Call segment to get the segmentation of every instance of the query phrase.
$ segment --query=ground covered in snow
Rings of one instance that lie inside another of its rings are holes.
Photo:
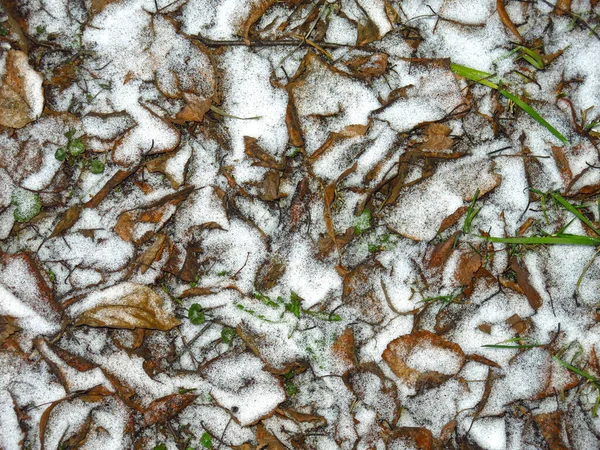
[[[600,449],[600,362],[600,258],[595,258],[600,241],[600,33],[600,4],[593,0],[0,0],[0,449],[490,449]]]

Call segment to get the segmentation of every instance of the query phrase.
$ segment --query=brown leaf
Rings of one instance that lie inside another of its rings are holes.
[[[293,93],[292,93],[291,89],[287,89],[288,91],[288,101],[286,111],[286,125],[288,130],[289,140],[290,144],[295,147],[304,147],[304,141],[301,127],[297,109],[295,105]]]
[[[287,450],[285,446],[272,434],[261,424],[258,424],[256,432],[256,439],[258,444],[257,448],[264,450]]]
[[[12,317],[8,316],[0,316],[0,347],[6,339],[15,333],[22,329],[16,325],[16,319]]]
[[[556,2],[555,9],[555,13],[558,15],[569,15],[571,12],[571,6],[572,0],[557,0]],[[550,449],[553,450],[555,449]]]
[[[558,169],[565,184],[567,186],[573,177],[568,161],[565,156],[564,151],[562,147],[552,146],[552,151],[555,162]]]
[[[504,1],[502,0],[496,0],[496,8],[498,12],[500,19],[504,26],[509,29],[518,40],[522,43],[526,42],[525,41],[512,21],[505,8]]]
[[[450,236],[444,241],[439,243],[434,247],[428,262],[429,267],[433,268],[437,268],[443,266],[452,254],[454,250],[454,245],[456,238],[460,235],[460,231],[457,231]]]
[[[356,267],[345,276],[343,282],[343,290],[342,294],[343,302],[349,306],[356,308],[362,318],[369,322],[379,322],[383,320],[384,316],[384,304],[385,300],[380,292],[381,288],[379,282],[381,275],[381,267],[367,262]]]
[[[327,426],[327,421],[324,417],[319,415],[307,414],[296,411],[292,409],[282,408],[281,409],[277,408],[276,412],[286,417],[292,418],[294,421],[304,423],[310,423],[316,427]]]
[[[468,211],[469,207],[467,206],[461,206],[453,213],[449,216],[443,219],[438,230],[438,233],[441,234],[442,232],[455,225],[466,212]]]
[[[376,40],[381,39],[381,35],[377,26],[368,16],[365,22],[358,22],[357,27],[357,37],[356,46],[360,47]]]
[[[355,352],[355,345],[354,334],[351,328],[347,327],[344,331],[335,341],[332,346],[332,352],[342,363],[345,367],[350,368],[354,367],[357,363]]]
[[[456,374],[462,367],[465,360],[465,356],[460,346],[455,343],[446,340],[428,331],[423,330],[402,336],[390,342],[387,347],[382,356],[384,360],[394,373],[400,378],[409,386],[418,389],[424,386],[428,387],[440,385],[451,376]],[[442,352],[454,358],[454,366],[449,368],[451,373],[442,373],[435,371],[430,371],[422,372],[409,366],[411,359],[415,354],[418,356],[419,350],[426,352],[430,351],[435,352]]]
[[[132,283],[122,283],[101,291],[90,294],[69,308],[74,326],[85,325],[96,327],[123,328],[127,329],[144,328],[166,331],[182,323],[172,315],[165,311],[163,299],[159,296],[149,287]]]
[[[92,18],[96,15],[103,11],[103,9],[112,3],[118,2],[121,0],[91,0],[89,11],[90,15]]]
[[[183,183],[183,179],[178,179],[177,175],[178,171],[170,170],[169,163],[179,155],[179,151],[175,152],[167,153],[148,161],[145,165],[146,169],[151,172],[158,172],[164,174],[170,182],[173,189],[179,189]],[[189,158],[183,170],[184,174],[189,162]]]
[[[126,170],[118,170],[94,196],[94,197],[83,205],[87,208],[96,208],[102,201],[110,192],[110,191],[121,183],[131,175],[136,172],[137,168],[138,167],[134,167]]]
[[[534,416],[533,417],[541,432],[548,446],[549,450],[569,450],[571,447],[565,444],[563,437],[562,415],[562,411],[554,411],[556,412],[539,414]]]
[[[511,260],[511,269],[516,273],[517,282],[519,286],[522,290],[532,308],[537,311],[542,305],[542,299],[540,295],[536,290],[531,284],[529,280],[529,273],[526,267],[520,265],[518,260],[515,256]]]
[[[344,63],[355,77],[369,81],[373,78],[381,76],[386,72],[388,56],[384,53],[373,53],[373,54],[366,56],[354,58]]]
[[[162,234],[158,235],[154,243],[138,258],[136,262],[141,268],[141,273],[144,274],[150,267],[152,263],[160,258],[165,247],[168,241],[167,235]]]
[[[326,140],[309,158],[309,162],[312,164],[328,151],[338,142],[347,139],[364,136],[368,130],[368,125],[355,124],[346,126],[344,129],[338,132],[331,132]]]
[[[70,229],[79,219],[82,209],[83,209],[81,204],[77,204],[79,205],[74,205],[69,208],[64,215],[55,226],[52,232],[49,237],[49,239],[53,238],[62,234]]]
[[[449,137],[451,130],[447,125],[440,123],[431,123],[425,127],[425,141],[418,147],[424,150],[438,151],[451,149],[454,143],[453,139]]]
[[[213,102],[212,98],[202,98],[194,94],[184,93],[183,96],[186,101],[186,105],[176,115],[176,119],[185,122],[202,122],[206,113],[210,110]]]
[[[265,167],[273,169],[282,170],[283,168],[283,164],[279,162],[272,156],[263,150],[258,144],[258,140],[254,137],[244,136],[245,154],[254,160],[253,161],[252,166],[258,166]]]
[[[260,192],[259,196],[261,200],[266,201],[274,201],[280,199],[279,190],[280,180],[281,176],[279,172],[275,170],[269,170],[265,175],[262,183]]]
[[[42,77],[29,66],[27,55],[20,51],[10,49],[6,54],[4,74],[0,88],[0,125],[11,128],[21,128],[33,121],[41,114],[43,107]]]
[[[430,430],[425,428],[411,427],[400,427],[395,429],[384,438],[388,448],[410,448],[416,450],[433,450],[433,436]]]
[[[283,260],[279,256],[274,256],[261,266],[255,278],[255,283],[256,289],[260,292],[268,291],[277,285],[278,282],[284,274],[286,270],[286,266]]]
[[[460,256],[458,264],[456,268],[455,276],[457,280],[461,286],[467,286],[471,284],[473,280],[475,274],[479,269],[482,265],[482,260],[480,255],[476,253],[464,253]]]
[[[148,426],[156,424],[161,424],[167,422],[177,415],[184,409],[195,401],[198,396],[190,393],[184,394],[175,393],[155,400],[148,405],[144,412],[144,426]]]

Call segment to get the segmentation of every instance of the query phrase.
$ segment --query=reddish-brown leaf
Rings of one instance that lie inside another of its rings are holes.
[[[516,273],[517,282],[519,286],[522,290],[532,308],[537,311],[542,305],[542,299],[540,295],[531,284],[529,280],[529,273],[525,266],[521,265],[516,257],[511,258],[511,269]]]
[[[188,406],[193,403],[198,396],[190,393],[184,394],[175,393],[168,396],[157,399],[148,405],[144,412],[144,425],[147,426],[164,423],[168,421],[177,415]]]
[[[418,389],[421,387],[432,387],[443,383],[449,378],[450,374],[443,374],[436,371],[432,371],[422,372],[409,366],[408,362],[415,352],[432,350],[438,352],[443,352],[454,358],[457,370],[452,370],[456,374],[463,365],[465,360],[465,356],[459,345],[453,342],[444,339],[428,331],[424,330],[402,336],[390,342],[387,347],[382,356],[384,360],[391,370],[409,386]]]
[[[501,21],[506,28],[510,30],[513,35],[522,43],[526,42],[525,41],[512,21],[505,8],[504,1],[502,0],[496,0],[496,7]]]

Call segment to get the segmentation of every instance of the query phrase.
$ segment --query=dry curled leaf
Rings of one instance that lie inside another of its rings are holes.
[[[446,340],[428,331],[423,330],[402,336],[390,342],[382,356],[384,360],[394,373],[409,386],[418,390],[422,388],[438,386],[460,371],[465,361],[465,356],[461,348],[458,344]],[[432,371],[433,365],[437,369]],[[440,364],[441,360],[445,364]]]
[[[44,101],[42,86],[43,77],[30,67],[26,53],[16,50],[10,50],[6,53],[5,62],[5,72],[0,87],[0,125],[12,128],[21,128],[38,118],[42,112]]]
[[[506,28],[510,30],[517,39],[522,43],[526,42],[525,41],[516,27],[505,9],[504,0],[496,0],[496,7],[501,21]]]
[[[164,423],[174,417],[193,402],[197,397],[197,395],[191,394],[180,394],[176,393],[155,400],[148,405],[144,412],[144,425],[147,426]]]
[[[352,73],[352,74],[361,79],[370,80],[375,77],[379,77],[385,73],[387,69],[388,56],[384,53],[374,53],[371,55],[354,58],[344,63]]]
[[[426,150],[438,151],[450,149],[453,145],[454,141],[449,136],[451,130],[447,125],[440,123],[430,123],[425,129],[425,141],[420,146],[421,149]]]
[[[90,294],[70,307],[69,313],[75,326],[86,325],[94,327],[102,327],[132,329],[137,328],[153,329],[166,331],[182,323],[166,310],[163,299],[150,288],[143,285],[131,283],[122,283],[101,291]]]

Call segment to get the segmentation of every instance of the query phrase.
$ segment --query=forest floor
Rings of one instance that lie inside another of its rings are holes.
[[[596,0],[23,0],[0,0],[0,449],[262,449],[489,449],[600,449],[600,297],[600,81],[600,1]]]

